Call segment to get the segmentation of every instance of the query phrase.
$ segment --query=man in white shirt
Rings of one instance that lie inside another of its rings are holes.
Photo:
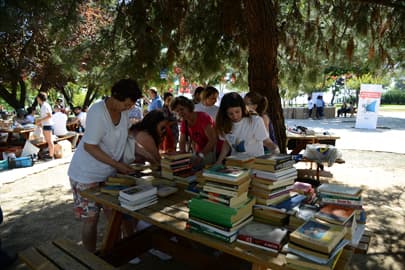
[[[54,133],[57,137],[61,137],[73,135],[74,137],[72,141],[72,148],[76,148],[77,141],[79,136],[77,132],[72,131],[68,131],[66,127],[67,121],[67,116],[65,113],[61,112],[62,109],[60,105],[55,105],[54,108],[54,114],[52,115],[52,119],[54,123]]]
[[[80,132],[84,132],[86,128],[86,123],[87,113],[82,111],[81,107],[80,106],[76,106],[75,108],[74,106],[74,112],[76,116],[75,120],[73,120],[79,127],[77,131]]]

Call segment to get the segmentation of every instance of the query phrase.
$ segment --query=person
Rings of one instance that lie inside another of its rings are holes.
[[[131,136],[135,139],[135,162],[143,162],[147,161],[154,165],[160,166],[160,161],[161,159],[159,151],[159,147],[166,132],[166,128],[168,121],[165,117],[164,112],[159,110],[155,110],[145,115],[145,117],[139,122],[131,126],[129,132]]]
[[[143,117],[143,113],[141,107],[136,104],[135,105],[128,113],[131,124],[135,124],[140,121],[141,121]]]
[[[72,140],[72,149],[76,148],[77,143],[79,136],[78,132],[72,131],[68,131],[67,128],[67,122],[68,118],[66,114],[62,112],[62,108],[63,109],[60,105],[56,104],[55,106],[54,104],[54,114],[52,115],[52,119],[54,123],[54,135],[58,137],[70,136],[74,136]]]
[[[150,101],[146,101],[149,103],[148,108],[148,112],[150,112],[157,109],[162,109],[163,105],[163,102],[160,96],[158,95],[157,90],[157,89],[153,87],[148,90],[148,94],[150,98]]]
[[[59,105],[59,108],[62,108],[59,110],[63,113],[66,113],[65,109],[65,105],[63,99],[60,97],[59,96],[56,100],[56,105]]]
[[[19,110],[18,108],[16,115],[15,120],[18,124],[23,125],[27,124],[26,123],[25,114],[26,116],[27,112],[24,108],[20,108]]]
[[[339,116],[344,115],[345,118],[348,111],[347,103],[345,102],[344,101],[340,109],[338,109],[337,113],[337,117],[341,117]]]
[[[195,107],[195,111],[198,112],[205,112],[208,114],[215,120],[219,108],[215,104],[218,98],[219,92],[215,87],[211,86],[208,86],[201,92],[200,97],[200,103],[196,104]]]
[[[48,102],[47,101],[47,94],[43,92],[41,92],[37,95],[36,100],[37,102],[40,106],[40,117],[35,120],[35,124],[39,126],[42,126],[43,131],[43,135],[48,147],[49,155],[44,157],[44,159],[46,159],[50,160],[54,159],[54,143],[52,137],[53,128],[52,113],[52,109]]]
[[[207,113],[194,111],[194,102],[183,96],[178,96],[171,102],[170,107],[178,116],[178,117],[182,119],[180,129],[180,133],[179,148],[181,152],[192,151],[195,153],[192,160],[193,169],[197,170],[201,169],[204,165],[215,163],[215,147],[217,140],[217,138],[214,127],[214,121]]]
[[[216,120],[216,129],[219,136],[225,140],[215,165],[221,165],[226,157],[231,151],[231,155],[236,155],[237,153],[244,152],[252,156],[257,156],[264,155],[264,145],[268,148],[271,154],[279,153],[280,152],[278,147],[269,137],[262,118],[257,115],[251,115],[248,111],[247,107],[242,98],[237,92],[231,92],[224,95],[221,101]]]
[[[268,102],[267,97],[261,95],[260,93],[256,92],[248,92],[244,97],[244,101],[247,106],[249,113],[254,114],[261,116],[265,125],[266,129],[269,134],[270,139],[276,144],[277,144],[277,140],[275,134],[274,128],[269,116],[267,112],[268,104]]]
[[[170,109],[170,104],[173,99],[173,94],[169,92],[165,92],[163,96],[164,100],[163,111],[165,118],[168,120],[166,128],[166,137],[165,135],[162,143],[161,148],[164,152],[167,152],[176,151],[178,142],[179,140],[179,130],[178,121],[176,115]]]
[[[311,118],[312,116],[312,112],[314,107],[314,103],[312,99],[312,95],[310,95],[309,97],[308,95],[308,100],[307,104],[308,110],[308,118]]]
[[[111,96],[95,103],[88,110],[86,130],[72,158],[68,171],[71,187],[73,192],[75,216],[83,221],[82,226],[82,241],[85,248],[92,252],[96,251],[97,227],[101,206],[90,200],[81,196],[80,191],[100,186],[108,177],[114,175],[118,172],[124,174],[135,173],[135,170],[130,166],[122,161],[123,156],[127,141],[130,124],[129,122],[128,111],[142,95],[141,91],[136,81],[129,79],[122,79],[114,84],[111,90]],[[110,214],[108,209],[104,209],[107,218]]]
[[[27,107],[27,112],[25,116],[25,123],[28,124],[34,124],[35,122],[35,112],[36,114],[35,108],[31,107]]]
[[[323,100],[323,96],[322,95],[318,95],[317,99],[315,105],[316,103],[316,118],[319,119],[323,118],[324,114],[324,108],[325,104]]]
[[[74,131],[81,133],[85,131],[86,127],[86,123],[87,113],[82,111],[82,108],[79,106],[75,106],[77,107],[74,107],[73,111],[75,115],[75,119],[70,122],[70,124],[76,124],[77,126],[76,130]]]
[[[200,103],[201,101],[201,92],[205,89],[203,88],[205,87],[199,86],[194,90],[193,97],[193,103],[196,104]]]

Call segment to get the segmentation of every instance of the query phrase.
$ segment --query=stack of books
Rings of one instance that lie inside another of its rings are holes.
[[[297,172],[294,166],[295,161],[291,159],[291,155],[279,154],[281,155],[267,155],[256,157],[254,164],[252,166],[252,183],[250,191],[250,194],[256,197],[257,204],[266,205],[275,205],[289,198],[292,185],[297,176]]]
[[[245,168],[251,168],[254,163],[255,159],[256,158],[252,156],[245,153],[240,153],[236,155],[227,156],[225,160],[225,165],[228,166],[233,166]]]
[[[333,269],[342,253],[343,249],[349,242],[348,240],[344,239],[346,232],[346,227],[329,223],[314,219],[310,219],[290,234],[290,240],[288,244],[286,259],[288,267],[294,269]]]
[[[350,245],[356,247],[359,243],[362,236],[365,230],[365,212],[363,208],[362,191],[361,187],[354,187],[337,184],[322,184],[317,188],[318,195],[322,207],[316,216],[319,218],[335,224],[339,224],[348,228],[346,238],[351,241]]]
[[[237,241],[245,245],[253,246],[260,249],[277,253],[281,250],[286,241],[287,237],[287,230],[283,228],[271,226],[271,225],[253,221],[246,225],[241,228],[238,233]]]
[[[136,185],[119,191],[119,197],[120,205],[128,210],[135,211],[157,203],[157,187],[150,185]]]
[[[294,208],[294,211],[289,217],[288,229],[292,231],[296,230],[299,227],[303,224],[310,219],[314,218],[316,213],[319,211],[319,207],[316,205],[306,204],[304,203],[299,205]]]
[[[161,164],[161,176],[168,179],[174,179],[174,177],[180,175],[184,175],[186,172],[190,172],[192,167],[191,161],[192,153],[174,152],[167,152],[162,155]]]
[[[250,180],[250,173],[248,169],[238,167],[222,166],[215,166],[203,170],[202,175],[204,179],[200,196],[192,199],[189,204],[189,213],[188,228],[193,231],[209,235],[227,242],[232,242],[236,240],[238,230],[253,219],[252,214],[252,208],[255,203],[255,199],[247,196]]]
[[[109,194],[114,196],[118,196],[120,191],[129,187],[132,186],[136,185],[136,180],[131,178],[117,176],[115,177],[108,177],[104,185],[100,187],[100,191],[103,193]]]

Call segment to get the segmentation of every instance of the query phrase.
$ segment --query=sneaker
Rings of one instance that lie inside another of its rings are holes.
[[[149,252],[150,253],[155,256],[156,256],[160,259],[166,261],[172,259],[172,256],[169,255],[163,252],[156,249],[150,249]]]

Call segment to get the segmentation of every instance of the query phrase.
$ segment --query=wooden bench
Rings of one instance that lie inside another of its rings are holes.
[[[73,135],[68,135],[61,137],[56,137],[58,138],[54,139],[54,143],[61,142],[59,141],[69,140],[71,143],[72,141],[75,136]],[[34,145],[41,149],[47,147],[47,143],[46,141],[36,142],[31,141]]]
[[[63,239],[59,239],[55,241],[42,244],[37,247],[31,247],[19,253],[19,258],[31,269],[45,269],[54,270],[52,269],[75,270],[87,270],[91,269],[98,270],[106,270],[117,269],[92,253],[88,251],[83,247],[76,244],[69,240]]]

